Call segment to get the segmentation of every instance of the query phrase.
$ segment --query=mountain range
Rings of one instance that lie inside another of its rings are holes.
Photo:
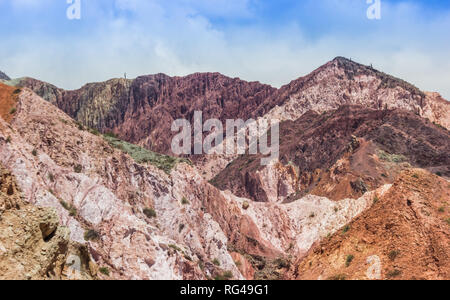
[[[28,77],[11,79],[0,71],[0,278],[5,279],[449,279],[450,193],[450,103],[437,93],[425,92],[402,80],[339,56],[309,74],[278,89],[258,82],[249,82],[215,73],[198,73],[183,77],[172,77],[162,74],[87,84],[77,90],[65,90],[48,83]],[[182,118],[193,121],[194,111],[202,111],[204,119],[276,119],[280,121],[280,158],[267,166],[260,166],[261,155],[207,155],[175,157],[171,151],[172,121]]]

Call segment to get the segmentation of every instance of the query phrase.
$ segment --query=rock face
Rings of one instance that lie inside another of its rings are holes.
[[[11,80],[6,74],[0,71],[0,80]]]
[[[334,110],[343,105],[360,105],[368,108],[381,109],[398,109],[408,110],[450,129],[450,103],[444,100],[437,94],[425,93],[409,83],[376,70],[371,67],[362,65],[344,58],[339,57],[324,65],[305,77],[300,78],[281,88],[273,94],[255,111],[254,115],[269,118],[277,118],[281,120],[295,120],[305,113],[311,110],[320,113],[330,110]]]
[[[449,279],[448,203],[450,199],[449,170],[450,135],[448,130],[449,104],[436,93],[424,93],[400,80],[342,58],[337,58],[305,77],[277,90],[267,86],[209,73],[172,78],[161,74],[141,77],[134,80],[115,79],[102,83],[89,84],[76,91],[65,91],[49,84],[28,78],[5,81],[0,87],[0,278],[13,279],[364,279]],[[183,117],[191,121],[194,110],[202,110],[205,118],[275,118],[281,121],[281,159],[261,168],[259,155],[191,157],[195,162],[154,153],[149,148],[168,154],[172,134],[170,128],[172,120]]]
[[[77,91],[65,91],[52,85],[29,78],[17,80],[13,84],[31,89],[39,95],[57,106],[82,124],[105,132],[112,131],[128,142],[142,145],[151,150],[171,155],[171,140],[174,135],[170,130],[173,121],[182,117],[192,122],[194,110],[202,110],[204,119],[217,118],[221,120],[241,118],[245,119],[263,117],[282,120],[295,120],[310,110],[320,113],[335,109],[344,104],[360,105],[376,109],[392,109],[397,108],[412,111],[450,129],[450,104],[437,94],[423,92],[410,84],[366,66],[339,57],[319,68],[307,76],[298,79],[279,89],[255,82],[247,82],[237,79],[232,79],[216,73],[199,73],[183,77],[171,77],[161,74],[139,77],[134,80],[115,79],[100,83],[88,84]]]
[[[376,110],[355,106],[342,106],[337,110],[321,114],[311,111],[295,121],[285,121],[280,124],[280,160],[266,167],[262,166],[260,162],[262,156],[246,155],[239,157],[213,179],[212,183],[220,189],[232,191],[235,195],[252,199],[256,201],[293,201],[308,193],[337,200],[348,198],[358,198],[368,191],[392,182],[400,170],[409,165],[425,168],[450,177],[450,157],[448,153],[450,146],[450,132],[410,112],[399,110]]]
[[[86,257],[81,254],[87,250],[80,245],[71,241],[69,237],[70,233],[68,229],[59,225],[59,218],[56,212],[49,208],[38,208],[25,202],[21,199],[20,192],[11,173],[0,167],[0,244],[0,280],[24,280],[31,279],[35,280],[56,279],[90,279],[94,278],[89,269]],[[70,259],[77,259],[76,264],[71,264]]]
[[[114,79],[106,82],[89,84],[76,91],[65,91],[43,82],[29,78],[18,80],[17,85],[30,88],[39,95],[61,109],[84,125],[106,132],[112,131],[122,138],[130,142],[142,145],[151,150],[162,153],[172,154],[170,150],[171,140],[174,135],[171,131],[172,121],[182,118],[192,122],[194,111],[202,111],[204,119],[217,118],[221,120],[243,118],[250,115],[275,89],[269,86],[254,82],[246,82],[236,78],[232,79],[217,73],[198,73],[184,77],[171,77],[161,74],[139,77],[134,80]]]
[[[299,258],[292,268],[289,276],[298,279],[390,279],[415,280],[419,279],[438,280],[450,278],[449,239],[450,234],[448,201],[450,197],[449,183],[445,180],[422,170],[412,169],[402,173],[389,191],[379,198],[371,209],[361,214],[342,230],[319,243],[304,257]]]
[[[192,166],[182,163],[174,167],[169,174],[148,163],[138,163],[124,151],[112,147],[104,137],[91,133],[62,112],[27,89],[23,89],[18,96],[13,116],[9,123],[0,119],[0,160],[15,176],[26,202],[39,207],[51,207],[57,211],[60,224],[70,230],[70,239],[87,248],[89,260],[98,267],[97,275],[102,279],[193,279],[220,278],[231,273],[231,277],[239,280],[243,277],[230,254],[229,249],[272,259],[282,255],[270,242],[262,237],[259,228],[252,219],[240,213],[236,204],[231,204],[221,192],[206,182]],[[47,234],[50,230],[47,226],[42,229]],[[10,87],[0,86],[4,90]]]

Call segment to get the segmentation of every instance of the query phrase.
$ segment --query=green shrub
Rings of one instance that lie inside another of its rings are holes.
[[[248,209],[250,205],[248,201],[244,201],[242,207],[245,211],[246,210]]]
[[[344,226],[343,231],[344,234],[348,232],[350,230],[350,226],[349,225],[345,225],[347,226]]]
[[[182,231],[185,227],[185,225],[183,224],[179,224],[179,233],[183,232]]]
[[[392,270],[387,273],[387,277],[390,278],[392,278],[400,276],[402,272],[400,270],[394,269],[396,270]]]
[[[407,159],[404,155],[395,154],[391,154],[384,152],[386,151],[379,150],[378,152],[378,156],[381,160],[389,162],[398,163],[404,162],[408,160]]]
[[[11,138],[9,135],[6,140],[6,143],[10,143],[11,142]]]
[[[54,175],[51,173],[48,174],[48,179],[52,182],[56,181],[55,180]]]
[[[62,200],[60,200],[60,202],[61,206],[69,212],[69,215],[73,217],[77,215],[77,210],[74,206],[70,205],[66,202]],[[52,193],[53,195],[53,191],[49,191]]]
[[[233,278],[233,275],[231,271],[226,271],[221,274],[216,275],[214,279],[217,281],[224,281],[229,280]]]
[[[74,172],[77,173],[81,173],[83,168],[80,164],[78,164],[74,166]]]
[[[14,94],[16,95],[21,93],[21,89],[17,88],[19,89],[15,89],[13,93]]]
[[[314,218],[316,216],[315,213],[311,213],[309,216],[309,218]]]
[[[35,149],[32,150],[32,155],[35,156],[37,156],[37,150]]]
[[[92,134],[97,135],[97,136],[101,134],[100,133],[97,129],[89,128],[89,132]]]
[[[447,218],[446,221],[447,224],[450,225],[450,218]]]
[[[184,205],[188,205],[189,203],[189,202],[184,196],[181,201],[182,204]]]
[[[375,195],[373,199],[373,204],[374,204],[378,203],[379,199],[377,195]]]
[[[389,252],[388,256],[391,261],[393,261],[397,258],[400,253],[398,250],[393,250]]]
[[[346,264],[345,262],[346,267],[349,267],[351,263],[354,259],[354,255],[348,255],[346,258]]]
[[[445,207],[441,207],[437,210],[441,213],[444,213],[445,211]]]
[[[17,110],[16,108],[12,108],[11,107],[10,114],[15,114]]]
[[[338,281],[342,281],[346,280],[346,275],[342,274],[338,274],[333,276],[332,276],[327,279],[327,280]]]
[[[149,218],[155,218],[157,216],[156,211],[152,208],[144,208],[143,212],[145,216],[146,215]]]
[[[169,244],[168,247],[178,252],[183,252],[182,249],[177,246],[173,244]]]
[[[137,163],[142,164],[149,163],[169,174],[176,164],[184,162],[192,166],[192,162],[190,160],[168,156],[156,153],[139,146],[120,140],[110,134],[106,134],[102,137],[109,143],[111,147],[118,149],[127,154],[131,156]]]
[[[288,268],[290,265],[289,261],[283,258],[277,258],[274,262],[276,266],[280,269],[284,268]]]
[[[111,275],[110,274],[109,269],[106,267],[100,267],[99,270],[99,272],[107,276]]]
[[[219,260],[216,258],[211,262],[215,265],[218,266],[220,266],[221,265]]]
[[[90,229],[86,231],[84,235],[84,239],[87,241],[94,241],[99,239],[100,238],[100,234],[96,231],[92,229]]]

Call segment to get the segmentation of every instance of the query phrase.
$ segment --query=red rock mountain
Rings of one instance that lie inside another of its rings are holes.
[[[338,57],[306,76],[298,79],[279,89],[255,82],[246,82],[236,78],[232,79],[217,73],[199,73],[183,77],[171,77],[161,74],[138,77],[133,80],[115,79],[100,83],[90,83],[75,91],[66,91],[49,84],[30,78],[19,79],[11,82],[17,86],[28,87],[84,125],[97,129],[102,132],[112,131],[126,141],[141,145],[151,150],[172,155],[170,149],[171,140],[174,135],[170,130],[173,119],[184,118],[192,121],[194,110],[202,110],[204,119],[217,118],[221,120],[242,118],[245,120],[265,116],[285,120],[295,120],[308,111],[313,110],[320,113],[324,111],[333,110],[344,104],[355,104],[378,109],[383,108],[400,108],[412,111],[450,129],[450,104],[437,94],[426,94],[410,84],[366,66]]]
[[[449,103],[436,93],[425,93],[401,80],[343,58],[337,58],[312,73],[279,89],[211,73],[177,77],[162,75],[141,76],[133,80],[117,79],[86,85],[79,90],[67,91],[31,78],[0,81],[0,279],[449,279],[448,236],[450,221],[450,164]],[[206,156],[194,162],[157,153],[152,150],[168,154],[172,134],[169,129],[174,118],[191,118],[194,110],[202,110],[205,118],[264,118],[281,120],[281,158],[264,168],[259,165],[260,156]]]
[[[280,162],[266,167],[260,164],[261,155],[243,155],[232,162],[212,180],[213,184],[223,190],[231,190],[235,195],[252,199],[256,201],[290,201],[295,200],[307,193],[339,200],[348,197],[359,197],[367,191],[375,189],[395,178],[400,166],[405,163],[426,169],[439,174],[450,177],[450,132],[411,112],[400,110],[377,110],[364,108],[360,106],[342,106],[337,110],[321,114],[311,111],[295,121],[285,121],[280,124]]]

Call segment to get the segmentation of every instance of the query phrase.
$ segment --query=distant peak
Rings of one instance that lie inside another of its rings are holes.
[[[0,71],[0,80],[11,80],[11,78],[9,77],[4,73]]]

